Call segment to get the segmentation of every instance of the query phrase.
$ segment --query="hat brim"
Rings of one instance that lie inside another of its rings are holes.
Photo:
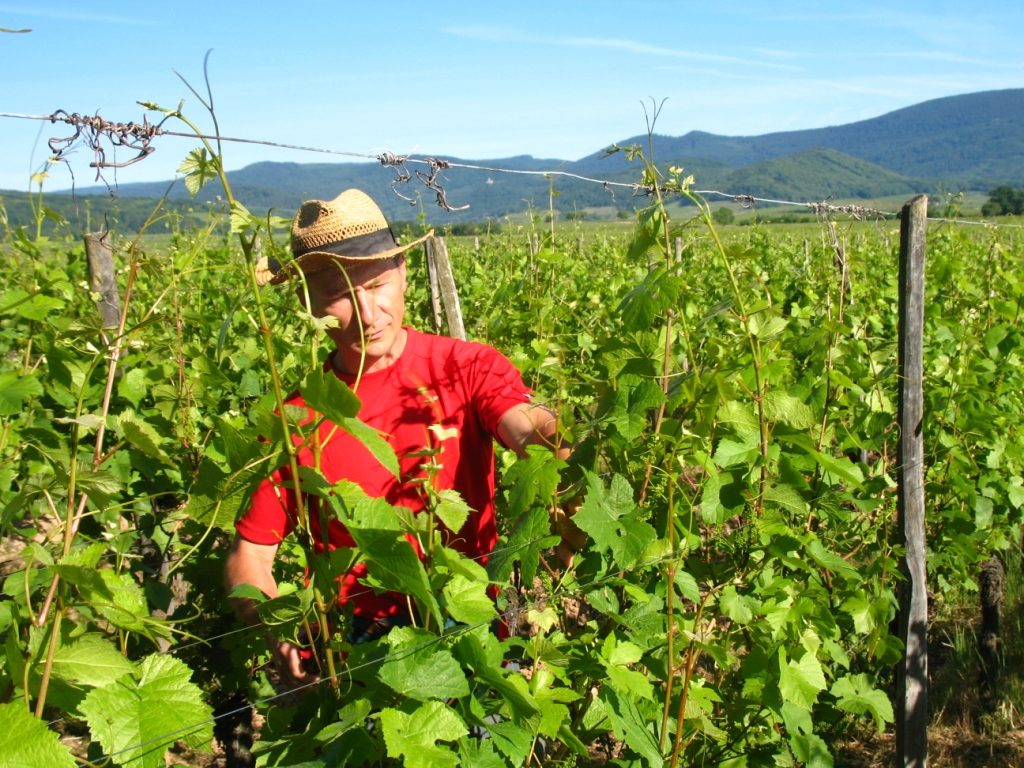
[[[361,257],[347,257],[325,251],[310,251],[286,264],[272,276],[269,282],[275,285],[283,283],[297,276],[300,271],[309,276],[333,264],[352,265],[380,261],[404,253],[422,243],[435,234],[433,229],[424,235],[408,243]]]

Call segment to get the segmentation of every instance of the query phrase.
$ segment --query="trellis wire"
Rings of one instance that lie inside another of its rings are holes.
[[[167,115],[158,123],[151,123],[144,117],[142,123],[105,121],[100,115],[85,116],[60,109],[49,115],[36,115],[0,112],[0,117],[67,123],[75,127],[76,133],[63,139],[51,139],[48,143],[57,160],[61,160],[63,153],[76,141],[84,137],[86,143],[94,152],[95,159],[89,166],[97,169],[97,181],[103,168],[121,168],[141,160],[156,150],[149,144],[156,135],[248,144],[373,160],[384,166],[398,169],[391,185],[396,195],[406,201],[413,202],[398,191],[397,185],[410,182],[412,175],[403,169],[406,163],[422,164],[430,168],[429,174],[416,171],[417,178],[429,189],[435,193],[438,206],[450,212],[466,210],[470,205],[454,206],[448,202],[446,191],[438,180],[439,171],[453,168],[516,175],[567,178],[600,185],[607,189],[620,188],[629,190],[636,195],[652,195],[656,190],[654,185],[595,178],[563,170],[534,170],[506,168],[384,152],[373,154],[238,137],[166,130],[162,126],[174,113]],[[819,215],[846,214],[858,219],[870,217],[899,218],[899,212],[878,210],[854,204],[833,204],[826,201],[799,201],[761,197],[750,194],[697,189],[692,192],[697,195],[722,197],[747,207],[757,203],[803,207]],[[107,162],[100,141],[105,137],[115,146],[124,146],[139,152],[133,159],[119,163]],[[928,220],[954,224],[980,225],[995,228],[1024,228],[1022,224],[1001,223],[944,217],[928,217]]]
[[[300,692],[314,688],[332,680],[339,679],[356,672],[393,661],[398,661],[451,639],[491,624],[489,620],[472,624],[455,626],[451,631],[430,639],[394,657],[386,656],[371,660],[355,667],[350,667],[334,674],[320,677],[314,681],[290,688],[241,707],[236,708],[174,730],[139,743],[103,755],[102,759],[149,746],[157,747],[172,743],[178,738],[193,732],[206,725],[244,712],[251,708],[264,705]],[[578,585],[579,590],[599,586],[606,581],[619,581],[623,574],[680,560],[681,555],[665,555],[643,561],[624,571],[615,571],[604,576]],[[530,609],[550,600],[552,595],[533,601],[526,601],[525,606]]]

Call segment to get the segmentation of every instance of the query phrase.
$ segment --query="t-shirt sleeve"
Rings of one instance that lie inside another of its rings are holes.
[[[275,471],[271,477],[262,481],[253,495],[249,509],[237,520],[235,527],[238,534],[244,539],[253,543],[269,545],[280,543],[294,527],[293,520],[294,496],[292,491],[286,487],[280,471]]]
[[[522,404],[531,402],[534,394],[525,384],[519,371],[505,356],[493,348],[482,344],[473,344],[478,348],[472,366],[473,394],[477,412],[484,426],[490,434],[496,437],[499,422],[509,409]]]

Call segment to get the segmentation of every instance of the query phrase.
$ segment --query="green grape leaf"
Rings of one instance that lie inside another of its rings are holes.
[[[458,533],[467,520],[472,509],[462,498],[456,490],[446,489],[438,492],[438,503],[435,509],[436,515],[447,528],[453,533]]]
[[[651,768],[659,768],[665,763],[651,729],[652,725],[640,713],[635,702],[630,698],[619,695],[613,688],[607,686],[602,688],[599,696],[605,705],[606,711],[612,723],[614,733],[643,758]]]
[[[476,631],[466,632],[458,641],[456,646],[459,659],[473,670],[475,680],[484,682],[499,693],[509,706],[513,721],[517,727],[524,728],[535,731],[540,719],[540,711],[526,688],[524,677],[517,674],[506,678],[501,669],[501,650],[496,640],[485,626]]]
[[[13,768],[74,768],[77,764],[72,755],[60,741],[58,734],[50,730],[43,721],[32,716],[26,709],[24,702],[20,700],[9,703],[0,703],[0,761],[4,765]]]
[[[196,749],[207,747],[212,737],[212,710],[204,703],[202,691],[190,681],[191,670],[182,662],[170,656],[152,655],[143,659],[137,672],[122,678],[116,682],[89,692],[80,706],[94,739],[102,745],[103,750],[119,764],[142,768],[163,768],[165,749],[180,739]]]
[[[195,197],[206,182],[217,177],[217,158],[209,154],[205,148],[196,148],[189,153],[177,169],[179,173],[183,174],[185,187],[191,196]]]
[[[796,430],[805,430],[811,428],[816,422],[815,415],[813,409],[797,397],[779,391],[770,391],[765,396],[763,401],[765,415],[770,423],[782,422]]]
[[[856,714],[870,713],[874,720],[879,732],[883,731],[886,724],[894,721],[894,714],[891,702],[884,692],[873,687],[865,674],[845,675],[836,681],[829,692],[838,699],[837,705],[839,709]]]
[[[719,601],[719,605],[723,613],[733,621],[739,624],[744,625],[750,623],[753,618],[753,612],[749,606],[747,598],[737,593],[736,588],[730,584],[723,591]]]
[[[611,551],[620,567],[627,568],[638,562],[646,549],[657,537],[654,528],[647,523],[637,519],[638,511],[633,499],[633,492],[627,480],[619,475],[614,475],[609,488],[605,488],[599,477],[587,472],[588,488],[584,502],[573,518],[574,523],[591,537],[599,551]]]
[[[398,527],[398,519],[393,510],[386,502],[371,503],[367,502],[356,505],[352,519],[348,524],[349,531],[362,553],[375,586],[413,596],[431,614],[436,626],[443,626],[442,612],[430,584],[423,565],[412,546]]]
[[[131,445],[147,456],[167,464],[172,463],[161,445],[164,441],[160,434],[153,426],[141,419],[132,410],[126,410],[117,417],[117,429]]]
[[[359,399],[346,383],[328,371],[314,370],[307,375],[300,389],[306,404],[361,442],[366,448],[396,479],[400,472],[397,458],[392,448],[378,431],[356,418],[360,405]]]
[[[524,766],[533,741],[531,732],[518,726],[514,722],[503,721],[488,724],[487,730],[495,746],[515,766]]]
[[[101,687],[113,683],[127,674],[131,674],[135,668],[134,663],[121,654],[113,644],[110,638],[96,633],[89,633],[72,640],[58,648],[53,660],[53,674],[55,678],[92,687]]]
[[[516,560],[520,561],[522,577],[525,583],[532,583],[539,563],[541,550],[559,542],[559,536],[551,534],[551,525],[548,511],[541,507],[535,506],[517,520],[507,538],[502,541],[492,554],[487,564],[487,571],[493,581],[498,582],[505,581],[511,573]]]
[[[455,752],[436,743],[440,741],[455,741],[468,734],[468,729],[455,712],[441,701],[429,701],[410,714],[393,709],[382,709],[380,716],[388,756],[394,758],[404,758],[403,764],[409,768],[454,768],[459,762]]]
[[[118,573],[108,569],[98,570],[109,598],[100,593],[94,593],[89,599],[90,604],[101,614],[116,627],[129,631],[139,632],[149,636],[154,630],[164,635],[170,632],[154,620],[149,620],[150,614],[144,591],[140,585],[127,573]]]
[[[814,653],[804,652],[799,661],[787,660],[785,650],[780,647],[778,656],[780,668],[779,688],[784,700],[809,710],[815,703],[820,692],[826,688],[826,683],[821,665]]]
[[[527,457],[517,461],[503,474],[502,483],[509,488],[508,497],[508,517],[516,521],[523,514],[537,501],[543,506],[547,506],[554,496],[559,480],[559,470],[565,466],[565,462],[555,458],[549,450],[540,446],[527,446]]]
[[[145,397],[149,390],[146,377],[146,372],[141,368],[131,368],[120,378],[117,385],[117,389],[119,396],[127,400],[137,409],[141,401]]]
[[[486,581],[474,581],[459,574],[454,574],[444,586],[443,594],[445,605],[450,616],[462,624],[474,624],[490,622],[497,614],[494,604],[486,591],[488,585]]]
[[[754,435],[759,437],[760,431],[755,411],[751,402],[742,402],[730,400],[723,403],[718,410],[717,417],[719,422],[727,425],[737,435],[741,436]]]
[[[438,650],[436,636],[426,631],[405,627],[392,629],[385,640],[390,647],[388,655],[383,661],[378,674],[381,680],[398,693],[415,700],[426,701],[433,699],[461,698],[469,694],[469,685],[461,667],[449,651],[444,649]]]
[[[473,766],[473,768],[507,768],[508,764],[500,755],[495,752],[495,740],[491,739],[477,740],[464,740],[459,742],[459,764],[463,766]]]
[[[776,485],[771,485],[766,488],[764,494],[765,501],[773,504],[785,510],[793,515],[807,515],[807,504],[798,490],[791,485],[781,483]]]
[[[855,488],[859,488],[863,485],[864,477],[862,470],[855,464],[845,457],[835,457],[828,454],[815,451],[812,454],[821,468],[825,473],[827,482],[843,482]]]

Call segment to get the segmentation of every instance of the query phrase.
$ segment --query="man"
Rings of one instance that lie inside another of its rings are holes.
[[[450,533],[447,544],[474,558],[491,552],[497,536],[494,514],[494,439],[523,456],[528,445],[546,445],[564,459],[569,451],[560,445],[556,419],[547,408],[531,403],[531,394],[510,361],[489,346],[420,333],[403,325],[407,276],[404,253],[427,237],[399,247],[380,208],[359,190],[346,190],[333,200],[305,202],[292,222],[291,243],[295,260],[275,275],[273,283],[298,280],[298,292],[314,316],[335,318],[337,323],[325,331],[335,346],[325,366],[349,385],[362,402],[359,418],[383,434],[399,458],[400,477],[397,481],[358,440],[327,423],[321,428],[320,469],[332,484],[344,478],[359,484],[366,493],[418,512],[424,508],[422,485],[428,473],[425,454],[431,451],[434,488],[456,490],[474,511],[457,535]],[[250,583],[272,598],[278,594],[272,568],[280,542],[295,526],[295,500],[285,468],[261,484],[247,512],[239,520],[226,565],[227,587]],[[406,600],[397,594],[378,595],[360,583],[366,569],[357,566],[341,580],[339,602],[352,605],[354,625],[361,628],[387,627],[405,617]],[[290,643],[271,640],[272,653],[286,684],[299,685],[314,678],[302,666],[299,650]],[[332,519],[327,529],[331,547],[355,545],[342,523]],[[248,623],[259,623],[254,604],[237,599],[235,612]],[[312,462],[309,448],[300,451],[300,462]],[[298,395],[287,402],[304,405]]]

